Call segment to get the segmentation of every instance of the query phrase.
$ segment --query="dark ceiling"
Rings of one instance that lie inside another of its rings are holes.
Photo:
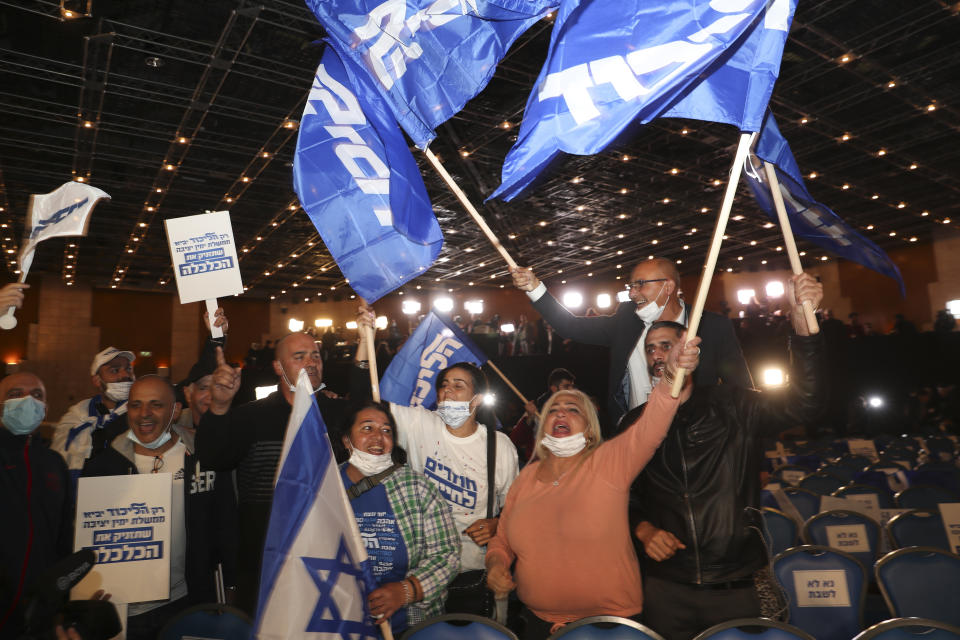
[[[229,208],[249,296],[342,297],[350,292],[292,191],[291,170],[297,125],[322,49],[315,43],[324,33],[310,12],[295,0],[267,0],[261,3],[177,0],[0,0],[0,223],[8,270],[13,271],[29,194],[47,192],[76,175],[113,195],[96,209],[87,238],[47,241],[38,252],[33,269],[104,287],[174,290],[162,219]],[[929,0],[800,0],[771,105],[815,196],[883,248],[892,249],[954,231],[960,215],[960,4]],[[696,272],[702,264],[738,133],[730,126],[665,118],[643,128],[628,140],[594,157],[570,157],[525,199],[479,207],[515,258],[546,276],[611,278],[618,268],[654,254],[677,259],[683,272]],[[544,57],[552,23],[545,18],[516,42],[487,89],[440,129],[431,147],[477,205],[499,184],[499,172]],[[504,286],[508,281],[504,265],[420,153],[416,154],[446,240],[439,262],[404,290]],[[737,271],[787,267],[779,233],[756,208],[746,186],[741,187],[718,267]],[[810,261],[826,255],[811,245],[801,245]]]

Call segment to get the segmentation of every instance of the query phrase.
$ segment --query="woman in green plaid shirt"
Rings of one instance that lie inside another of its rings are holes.
[[[361,534],[365,542],[375,578],[379,586],[368,597],[369,613],[378,620],[388,617],[395,635],[419,621],[442,614],[447,584],[459,573],[460,539],[447,506],[436,487],[424,476],[406,465],[406,453],[396,442],[396,424],[387,404],[367,401],[350,408],[346,414],[340,438],[351,458],[341,466],[341,476],[348,493]]]

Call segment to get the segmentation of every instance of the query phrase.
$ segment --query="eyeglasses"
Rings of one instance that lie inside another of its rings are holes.
[[[152,473],[156,474],[162,469],[164,465],[164,461],[162,456],[156,456],[154,459],[153,470],[152,468]]]
[[[632,282],[625,285],[626,290],[629,291],[635,289],[639,289],[648,283],[663,282],[667,280],[667,278],[660,278],[656,279],[651,279],[643,280],[643,279]]]

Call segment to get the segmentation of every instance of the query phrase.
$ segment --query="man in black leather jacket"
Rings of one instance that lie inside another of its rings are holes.
[[[796,335],[791,337],[792,370],[788,390],[763,393],[729,384],[700,387],[688,384],[680,395],[683,402],[664,441],[633,487],[631,494],[631,524],[644,552],[644,622],[669,640],[685,640],[721,621],[760,615],[760,601],[754,583],[754,573],[766,565],[767,555],[761,536],[760,498],[761,436],[813,420],[824,400],[822,337],[809,334],[799,301],[810,300],[815,308],[822,298],[822,286],[806,273],[789,282],[790,316]],[[646,336],[645,347],[651,376],[660,376],[669,349],[678,342],[684,327],[672,323],[655,323]]]

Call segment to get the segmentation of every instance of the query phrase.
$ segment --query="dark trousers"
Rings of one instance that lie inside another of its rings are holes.
[[[689,640],[713,625],[739,618],[753,618],[760,616],[760,600],[750,579],[745,586],[736,585],[732,588],[711,588],[707,586],[677,583],[650,576],[644,576],[644,605],[642,622],[668,640]]]

